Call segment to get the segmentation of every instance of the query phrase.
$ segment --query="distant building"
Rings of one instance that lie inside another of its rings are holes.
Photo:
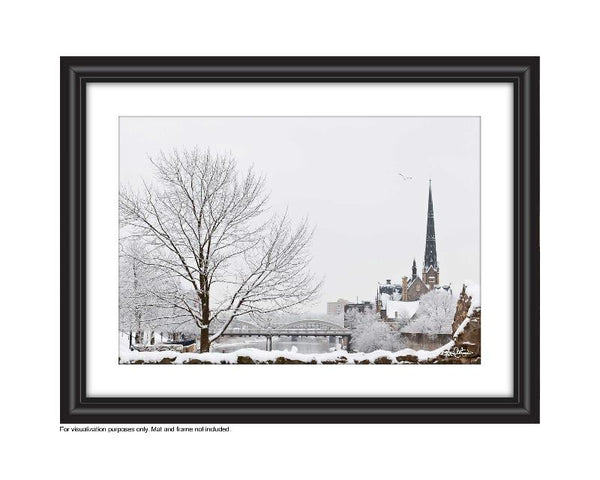
[[[437,285],[433,288],[436,290],[443,290],[451,294],[452,294],[452,290],[451,285]]]
[[[376,299],[376,310],[384,320],[407,320],[413,317],[418,309],[419,299],[424,293],[428,292],[428,288],[419,277],[414,276],[409,282],[407,277],[402,277],[402,284],[391,284],[390,279],[383,285],[378,285]]]
[[[350,303],[348,300],[343,299],[339,298],[337,301],[333,302],[328,302],[327,305],[327,314],[330,315],[340,315],[344,313],[344,307]]]
[[[344,308],[344,313],[346,313],[354,311],[358,311],[359,313],[363,313],[368,310],[374,308],[374,304],[372,302],[368,301],[362,301],[364,302],[356,303],[348,303]]]
[[[421,278],[417,274],[416,260],[413,259],[411,278],[403,276],[400,284],[392,282],[388,279],[385,284],[378,284],[376,298],[376,308],[384,320],[408,319],[415,315],[419,302],[420,297],[431,290],[442,288],[449,291],[450,286],[439,286],[440,273],[437,256],[433,202],[431,184],[430,180],[429,189],[426,237],[426,242],[423,268]],[[403,303],[412,305],[399,305]]]
[[[407,322],[415,316],[419,306],[419,301],[396,301],[390,300],[386,302],[385,314],[386,320],[397,321],[403,323]]]
[[[432,290],[437,285],[439,285],[439,269],[437,257],[434,217],[434,212],[432,196],[431,181],[430,179],[429,189],[428,210],[427,220],[426,241],[422,278],[423,282]]]

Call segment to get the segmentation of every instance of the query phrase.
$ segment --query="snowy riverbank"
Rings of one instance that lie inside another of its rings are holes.
[[[180,353],[172,351],[152,352],[127,351],[120,354],[120,364],[386,364],[425,363],[439,357],[441,353],[454,347],[453,341],[433,351],[405,349],[395,352],[380,350],[369,353],[350,353],[344,350],[339,350],[331,352],[310,354],[278,350],[267,351],[251,348],[247,348],[228,353]]]

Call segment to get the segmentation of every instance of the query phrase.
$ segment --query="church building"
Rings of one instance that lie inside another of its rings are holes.
[[[377,289],[376,308],[384,319],[410,319],[416,312],[419,298],[426,293],[439,287],[440,272],[437,257],[434,216],[431,181],[429,180],[429,191],[425,251],[422,273],[421,278],[417,274],[417,266],[415,258],[413,260],[411,277],[403,276],[400,284],[392,283],[389,278],[385,284],[379,284]],[[442,287],[448,291],[448,286]]]

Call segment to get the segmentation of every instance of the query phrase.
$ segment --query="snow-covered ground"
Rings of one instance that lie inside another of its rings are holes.
[[[120,363],[124,364],[139,363],[170,363],[174,364],[197,363],[224,364],[238,364],[238,357],[246,357],[256,363],[264,363],[273,362],[282,357],[288,360],[319,364],[330,363],[342,363],[355,364],[368,362],[373,363],[377,362],[394,364],[403,363],[402,357],[414,356],[421,362],[439,356],[442,351],[450,349],[455,345],[452,341],[447,344],[433,351],[405,349],[394,352],[379,350],[369,353],[350,353],[344,350],[340,350],[324,353],[310,354],[279,350],[267,351],[251,348],[247,348],[228,353],[180,353],[172,351],[152,352],[122,351],[120,357]]]

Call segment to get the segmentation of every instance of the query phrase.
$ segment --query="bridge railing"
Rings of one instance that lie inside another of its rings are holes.
[[[261,329],[233,328],[225,330],[224,335],[232,335],[236,334],[247,335],[258,335],[263,336],[267,335],[280,336],[292,336],[297,335],[308,336],[312,334],[315,335],[333,335],[331,336],[347,335],[352,332],[348,329],[343,328],[333,329],[320,329],[316,328],[312,329],[300,328],[286,329],[288,328],[266,329]]]

